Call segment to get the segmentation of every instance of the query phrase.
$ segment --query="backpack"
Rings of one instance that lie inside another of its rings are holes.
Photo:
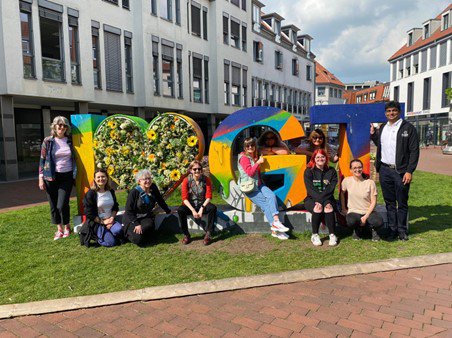
[[[83,224],[79,232],[80,242],[81,245],[84,246],[83,245],[87,247],[94,246],[98,246],[98,238],[97,233],[99,225],[95,222],[87,220],[83,223]],[[91,241],[95,241],[92,244]]]

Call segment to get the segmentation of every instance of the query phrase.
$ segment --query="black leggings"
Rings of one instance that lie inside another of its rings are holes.
[[[55,173],[55,181],[50,181],[44,180],[45,185],[46,189],[46,193],[50,206],[51,216],[53,224],[65,224],[65,225],[70,223],[70,214],[69,201],[74,180],[72,171],[65,173]]]
[[[155,225],[154,218],[144,218],[138,220],[133,224],[129,224],[126,231],[125,236],[130,242],[139,246],[145,245],[149,240],[152,236],[155,231]],[[142,230],[142,234],[135,233],[134,230],[137,225],[141,225]]]
[[[312,234],[318,234],[322,218],[324,218],[325,225],[326,225],[330,234],[335,234],[335,220],[334,209],[335,201],[327,201],[323,203],[323,207],[329,203],[333,209],[333,211],[329,213],[323,211],[320,213],[314,213],[315,201],[312,199],[306,199],[304,203],[305,207],[312,215],[312,222],[311,220],[312,228]]]
[[[368,226],[373,229],[377,229],[381,227],[383,225],[383,221],[382,217],[379,213],[374,210],[369,216],[366,222],[366,226]],[[361,217],[365,215],[351,212],[346,215],[347,225],[351,228],[356,229],[361,227]]]
[[[177,210],[179,218],[181,229],[184,235],[188,236],[189,234],[187,216],[192,215],[191,210],[185,205],[181,205]],[[214,224],[215,216],[216,216],[217,208],[214,204],[208,203],[206,207],[203,210],[203,215],[207,215],[207,219],[206,232],[212,233]],[[194,209],[199,212],[200,207]]]

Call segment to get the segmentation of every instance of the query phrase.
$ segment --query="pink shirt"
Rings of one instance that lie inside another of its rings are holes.
[[[67,142],[67,137],[61,138],[54,137],[54,142],[55,140],[54,146],[53,153],[55,161],[55,171],[62,173],[71,172],[73,168],[72,167],[72,157],[71,150]]]

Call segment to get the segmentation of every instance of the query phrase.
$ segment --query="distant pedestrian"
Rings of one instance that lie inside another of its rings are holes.
[[[379,174],[382,191],[386,205],[388,221],[391,231],[389,239],[394,240],[398,238],[405,241],[408,240],[408,233],[407,222],[409,190],[412,179],[412,175],[416,168],[419,157],[419,140],[417,132],[414,126],[410,123],[400,118],[401,110],[400,103],[395,101],[386,102],[385,111],[388,123],[383,124],[377,131],[371,123],[370,131],[372,141],[377,145],[376,169]]]
[[[75,155],[70,134],[71,129],[68,119],[62,116],[56,116],[51,125],[51,135],[45,138],[42,144],[41,149],[39,167],[39,188],[46,191],[47,196],[50,206],[52,223],[57,226],[57,231],[54,236],[54,240],[68,237],[71,231],[70,224],[70,212],[69,201],[76,174],[76,166]]]

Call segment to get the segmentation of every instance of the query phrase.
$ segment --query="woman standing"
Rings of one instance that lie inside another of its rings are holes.
[[[314,129],[310,134],[308,138],[305,143],[300,144],[294,151],[298,154],[302,154],[307,156],[307,162],[310,162],[312,156],[314,151],[318,149],[323,149],[327,153],[330,160],[335,163],[340,159],[334,150],[327,144],[325,135],[321,129]]]
[[[57,231],[54,236],[54,240],[68,237],[71,231],[70,226],[70,217],[69,200],[76,173],[76,167],[75,156],[70,135],[70,127],[69,122],[64,116],[56,116],[51,125],[51,135],[45,138],[42,144],[39,167],[39,188],[46,191],[47,196],[50,206],[52,222],[57,226]]]
[[[383,220],[380,214],[374,210],[377,202],[377,191],[375,182],[363,174],[363,163],[358,159],[353,159],[350,163],[350,169],[352,176],[344,178],[342,182],[342,191],[348,193],[348,209],[347,207],[344,194],[341,194],[341,203],[342,209],[346,216],[347,225],[353,228],[354,231],[352,236],[354,240],[361,240],[362,231],[366,227],[370,227],[372,235],[372,241],[379,241],[380,238],[376,230],[380,228],[383,224]]]
[[[103,246],[110,247],[114,246],[120,243],[120,239],[122,235],[122,225],[114,220],[119,209],[114,190],[110,186],[108,172],[104,169],[96,169],[94,176],[94,180],[89,190],[85,196],[83,202],[86,217],[88,221],[98,223],[97,231],[98,243]]]
[[[181,229],[184,235],[182,242],[184,244],[189,244],[191,240],[187,222],[187,216],[191,214],[196,219],[201,219],[204,214],[206,214],[208,219],[207,221],[206,232],[203,242],[204,245],[208,245],[212,242],[211,237],[214,225],[215,215],[216,217],[217,207],[210,202],[212,197],[212,184],[210,179],[203,174],[203,167],[200,161],[194,160],[190,165],[190,169],[191,173],[182,181],[182,204],[177,210],[179,218]]]
[[[244,150],[239,154],[238,161],[238,167],[240,174],[240,182],[251,182],[254,186],[251,192],[246,192],[245,195],[254,203],[262,209],[266,216],[267,220],[271,226],[272,236],[282,240],[288,239],[289,237],[285,232],[289,231],[289,228],[285,227],[280,221],[277,200],[275,194],[267,186],[263,185],[260,175],[260,165],[264,163],[264,159],[262,156],[258,157],[256,146],[256,140],[253,138],[246,138],[244,141]]]
[[[336,170],[328,165],[328,156],[325,150],[318,149],[314,151],[310,161],[307,165],[304,175],[304,180],[307,192],[307,196],[304,201],[305,207],[312,215],[312,231],[311,242],[316,246],[321,246],[322,242],[318,233],[321,221],[323,216],[326,225],[329,231],[329,245],[333,246],[337,245],[337,238],[335,234],[335,221],[334,210],[336,203],[334,196],[334,191],[338,181]]]
[[[138,172],[135,176],[137,186],[131,190],[128,196],[125,209],[125,213],[123,218],[124,230],[124,234],[129,241],[140,246],[144,245],[149,238],[151,233],[155,230],[155,226],[153,210],[156,203],[168,214],[172,212],[161,195],[159,189],[152,181],[152,177],[150,171],[145,169]]]

